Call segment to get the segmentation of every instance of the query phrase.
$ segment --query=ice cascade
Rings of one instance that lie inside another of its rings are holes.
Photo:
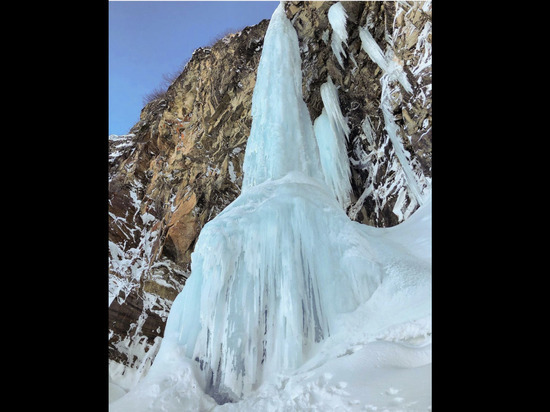
[[[325,87],[325,111],[314,128],[302,96],[301,62],[297,34],[287,18],[282,1],[272,16],[266,33],[252,101],[253,122],[245,154],[242,194],[202,229],[192,254],[191,275],[172,306],[160,349],[146,379],[134,392],[111,404],[112,411],[179,410],[182,404],[189,410],[210,410],[218,404],[240,401],[277,374],[292,373],[322,351],[322,345],[338,330],[342,314],[356,310],[378,291],[388,271],[378,260],[379,249],[369,241],[370,232],[360,224],[349,219],[327,181],[350,178],[340,170],[333,171],[321,166],[321,157],[316,138],[347,134],[338,113],[330,104],[337,104],[332,83]],[[207,393],[211,398],[197,395]]]
[[[202,229],[192,257],[192,274],[184,289],[173,304],[164,339],[177,339],[189,358],[198,361],[205,391],[220,403],[237,399],[257,388],[266,376],[297,368],[315,352],[319,343],[330,335],[336,313],[351,310],[367,298],[379,282],[379,272],[364,249],[363,240],[343,211],[332,192],[326,185],[312,123],[301,93],[301,61],[296,33],[280,5],[273,15],[265,37],[253,98],[253,123],[245,154],[242,195]]]
[[[265,377],[299,367],[316,351],[318,344],[330,335],[336,313],[351,310],[366,299],[379,282],[379,271],[365,252],[362,239],[326,184],[312,123],[301,93],[301,61],[296,33],[280,5],[273,15],[266,33],[253,96],[253,123],[245,154],[243,188],[241,195],[202,230],[192,256],[192,273],[184,289],[173,304],[164,339],[177,339],[189,358],[198,362],[205,391],[220,403],[238,399],[258,387]],[[332,129],[330,122],[326,125],[330,133]]]

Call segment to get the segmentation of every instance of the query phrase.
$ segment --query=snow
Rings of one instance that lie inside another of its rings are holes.
[[[346,54],[342,46],[343,42],[347,47],[347,37],[348,37],[346,28],[347,14],[341,2],[337,2],[329,8],[328,15],[329,22],[333,31],[332,36],[331,45],[333,52],[342,68],[344,67],[342,55],[346,58]]]
[[[112,144],[113,146],[109,154],[109,161],[112,162],[124,153],[124,149],[133,146],[133,140],[132,140],[135,136],[135,134],[127,134],[125,135],[109,135],[108,139]]]
[[[350,220],[328,182],[342,182],[343,171],[320,166],[329,153],[316,142],[330,141],[337,151],[346,137],[346,124],[339,111],[336,89],[327,81],[323,98],[324,110],[313,126],[301,93],[301,64],[296,33],[286,17],[282,2],[273,14],[265,38],[253,99],[251,133],[245,153],[242,195],[203,227],[193,251],[190,277],[172,305],[159,351],[149,371],[127,394],[116,382],[110,382],[110,412],[173,411],[395,411],[426,411],[431,409],[431,201],[429,197],[405,222],[391,228],[373,228]],[[344,161],[336,154],[333,161],[341,165]]]
[[[235,172],[234,166],[232,161],[229,161],[228,164],[228,171],[230,178],[230,180],[234,183],[236,182],[237,178],[237,176]]]

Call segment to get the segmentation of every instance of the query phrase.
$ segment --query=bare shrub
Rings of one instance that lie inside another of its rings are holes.
[[[208,47],[211,47],[219,41],[225,37],[231,34],[238,33],[236,32],[242,31],[242,29],[228,28],[219,34],[213,37],[208,43]]]
[[[151,102],[158,99],[164,98],[168,89],[180,75],[188,62],[191,58],[187,58],[179,67],[179,68],[171,72],[162,75],[162,81],[159,86],[158,86],[150,92],[143,96],[143,104],[146,105]]]
[[[166,94],[166,88],[159,86],[158,86],[150,92],[143,96],[143,104],[146,105],[151,102],[158,99],[164,98]]]

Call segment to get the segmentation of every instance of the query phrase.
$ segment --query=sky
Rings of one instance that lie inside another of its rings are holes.
[[[163,75],[169,75],[181,69],[196,48],[208,46],[214,39],[230,30],[236,32],[247,26],[255,25],[264,19],[269,19],[280,1],[115,1],[109,0],[109,45],[109,100],[108,104],[109,120],[109,135],[114,134],[120,135],[127,134],[133,125],[138,122],[143,103],[143,97],[163,84]]]

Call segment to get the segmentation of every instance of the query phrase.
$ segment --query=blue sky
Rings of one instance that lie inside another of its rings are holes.
[[[196,48],[206,46],[215,38],[230,29],[237,31],[245,27],[259,23],[263,19],[269,19],[280,1],[109,1],[109,134],[126,134],[138,120],[143,104],[143,97],[163,84],[163,75],[174,73],[189,59]]]

